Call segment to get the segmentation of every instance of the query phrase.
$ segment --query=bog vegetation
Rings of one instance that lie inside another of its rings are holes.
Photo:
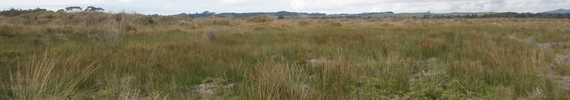
[[[338,19],[286,19],[278,20],[263,16],[245,19],[212,18],[198,19],[166,16],[153,17],[132,13],[75,12],[44,12],[40,11],[15,15],[8,17],[0,16],[0,99],[180,99],[391,99],[549,99],[566,100],[570,99],[570,54],[568,46],[570,38],[570,19],[545,19],[527,18],[523,19],[503,18],[475,19],[416,19],[402,18]]]

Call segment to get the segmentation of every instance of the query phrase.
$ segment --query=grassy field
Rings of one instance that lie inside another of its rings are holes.
[[[444,19],[440,20],[426,19],[329,19],[325,20],[303,19],[286,20],[266,19],[262,17],[247,19],[233,19],[215,18],[195,19],[171,17],[149,17],[142,15],[126,13],[111,14],[105,13],[33,13],[14,17],[0,17],[0,99],[182,99],[328,99],[539,99],[550,99],[565,100],[570,99],[570,53],[568,46],[570,38],[570,19]]]
[[[368,15],[371,17],[376,18],[393,17],[402,17],[413,18],[415,16],[417,18],[421,18],[426,15],[434,16],[436,15],[451,16],[449,15],[458,16],[463,16],[467,15],[476,14],[480,16],[486,14],[492,14],[495,12],[477,12],[469,13],[465,12],[465,13],[460,12],[448,13],[429,13],[425,12],[427,13],[401,13],[387,14],[389,13],[381,14],[376,14]],[[363,16],[363,17],[367,17],[368,16]]]

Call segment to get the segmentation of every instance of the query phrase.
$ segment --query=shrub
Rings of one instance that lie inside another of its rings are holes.
[[[207,20],[206,24],[209,25],[225,26],[229,26],[231,25],[229,20],[228,20],[224,18],[212,18],[208,20]]]
[[[151,25],[155,24],[155,22],[152,17],[148,16],[135,15],[135,19],[134,17],[132,22],[135,24],[144,25]]]
[[[158,17],[157,22],[161,24],[166,24],[168,25],[177,23],[180,19],[180,18],[172,16],[161,16],[163,17]]]
[[[18,36],[26,36],[37,35],[39,33],[38,30],[33,27],[22,25],[9,25],[3,24],[5,25],[0,25],[0,36],[6,37],[10,38]]]
[[[0,28],[0,36],[2,36],[10,38],[14,37],[15,35],[13,32],[12,26],[10,25],[1,25]]]

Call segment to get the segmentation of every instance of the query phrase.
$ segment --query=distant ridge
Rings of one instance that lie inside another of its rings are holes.
[[[566,10],[567,9],[556,9],[558,10],[548,11],[545,13],[556,13],[561,14],[570,13],[570,9]]]

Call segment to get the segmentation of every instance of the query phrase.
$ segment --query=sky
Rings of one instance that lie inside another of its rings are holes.
[[[29,9],[39,7],[55,11],[70,6],[79,6],[84,8],[88,6],[92,6],[104,8],[108,12],[134,12],[144,14],[156,14],[167,15],[183,13],[200,13],[206,11],[219,13],[228,12],[274,12],[281,11],[304,12],[314,12],[331,14],[348,13],[379,12],[392,11],[396,13],[413,13],[428,12],[437,13],[460,12],[532,12],[530,13],[542,12],[559,9],[570,9],[570,0],[1,0],[0,9],[5,10],[13,7],[16,8]]]

